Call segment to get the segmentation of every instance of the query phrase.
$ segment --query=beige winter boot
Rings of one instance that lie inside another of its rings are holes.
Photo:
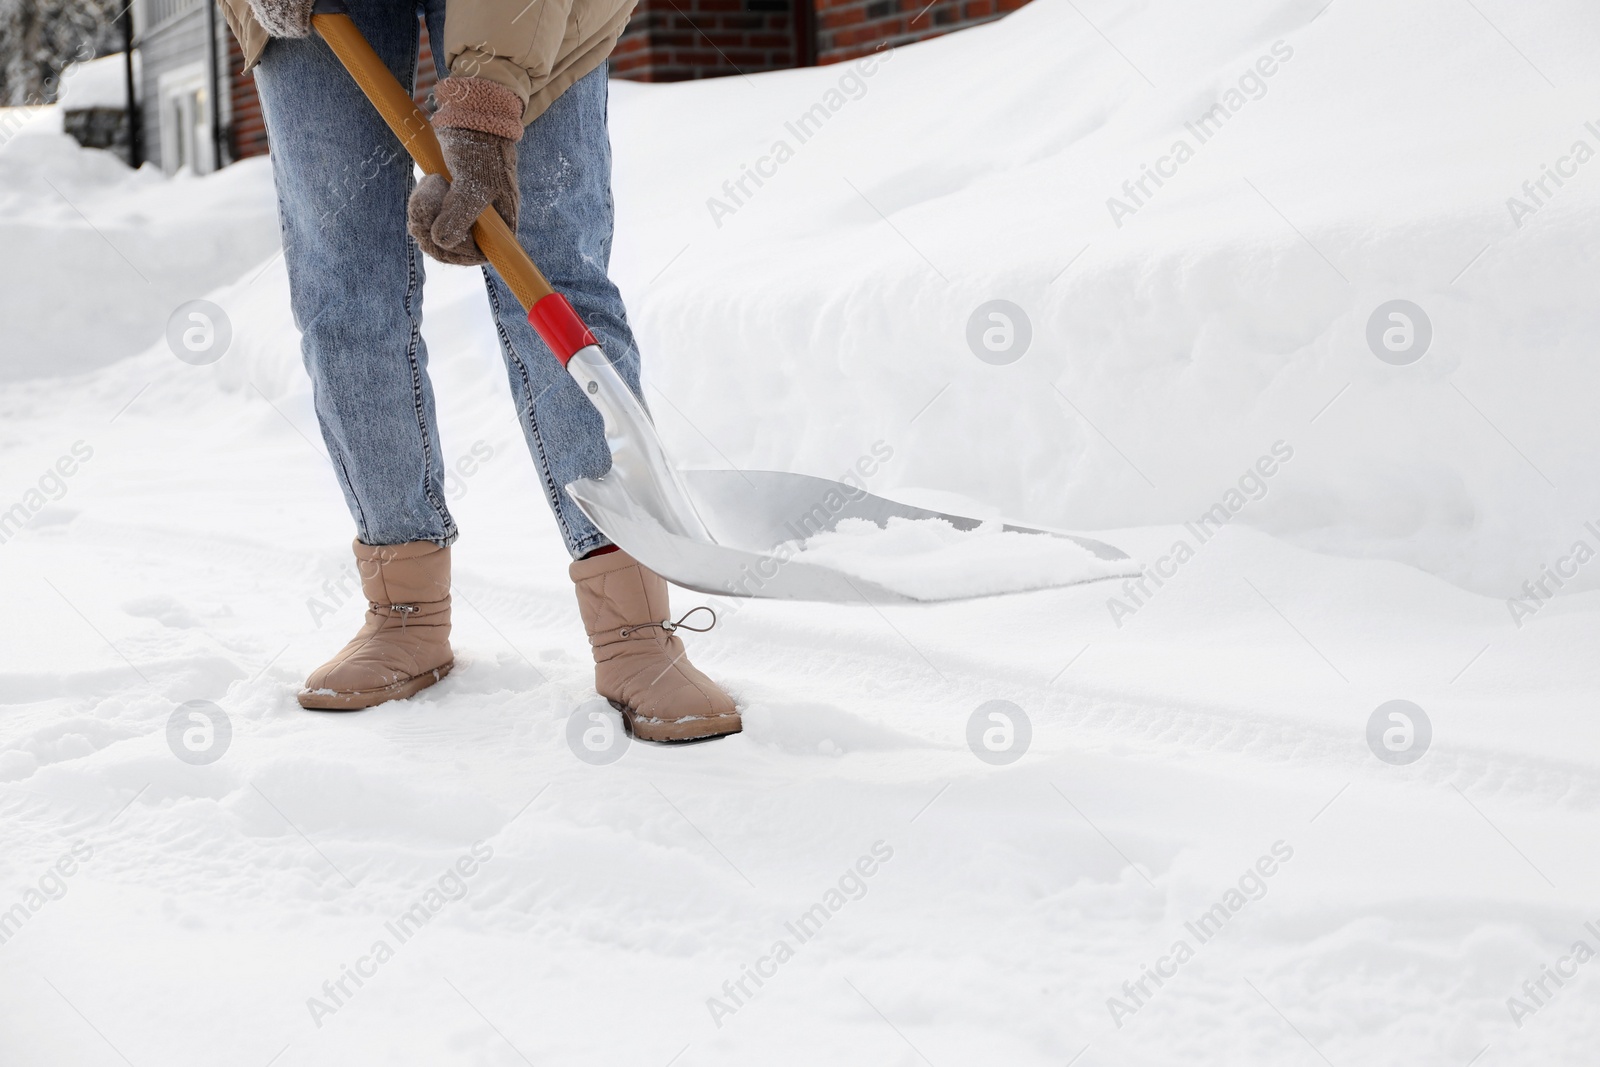
[[[632,736],[649,741],[689,741],[740,732],[743,724],[732,699],[687,660],[684,645],[674,632],[678,627],[670,621],[667,583],[620,550],[571,563],[569,573],[575,584],[579,608],[589,636],[596,665],[596,690],[621,712]]]
[[[442,679],[454,665],[450,642],[450,549],[425,541],[374,547],[357,541],[354,546],[362,588],[369,604],[365,622],[358,634],[331,660],[311,673],[298,697],[301,707],[323,710],[356,710],[412,695]]]

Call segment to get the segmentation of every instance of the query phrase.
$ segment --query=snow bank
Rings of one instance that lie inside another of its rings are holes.
[[[1324,551],[1401,560],[1482,592],[1509,593],[1570,545],[1600,508],[1592,464],[1600,449],[1600,366],[1589,354],[1600,327],[1593,228],[1600,210],[1600,163],[1583,166],[1517,226],[1506,201],[1583,141],[1600,150],[1583,95],[1597,76],[1557,42],[1596,39],[1600,14],[1575,1],[1493,13],[1493,27],[1468,8],[1252,0],[1224,5],[1082,5],[1040,0],[1007,19],[859,65],[677,86],[614,85],[613,130],[618,156],[618,269],[646,344],[651,380],[673,403],[656,405],[678,451],[701,464],[788,468],[828,477],[880,437],[897,453],[873,491],[928,486],[976,497],[1022,522],[1086,529],[1194,520],[1279,438],[1296,448],[1296,461],[1239,520]],[[1394,298],[1417,302],[1432,321],[1432,348],[1411,367],[1381,363],[1365,341],[1370,316]],[[995,298],[1019,304],[1031,324],[1031,346],[1010,366],[980,362],[966,340],[974,311]]]
[[[125,109],[127,104],[126,85],[126,66],[123,53],[116,53],[71,66],[64,72],[57,103],[62,110],[76,110],[96,108]],[[139,84],[141,65],[141,53],[134,51],[134,71],[135,85]]]
[[[0,122],[0,316],[0,380],[76,374],[114,362],[145,349],[162,336],[169,315],[178,305],[267,264],[279,242],[269,164],[265,158],[246,160],[204,180],[187,174],[165,179],[152,165],[133,172],[110,152],[82,147],[61,132],[60,105],[37,109],[11,109]]]

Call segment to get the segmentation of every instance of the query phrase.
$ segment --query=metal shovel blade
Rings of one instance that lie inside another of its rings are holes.
[[[1136,573],[1138,568],[1120,549],[1086,537],[1007,524],[1003,531],[1064,539],[1111,566],[1105,573],[1063,582],[1017,580],[1009,587],[955,595],[912,595],[835,566],[819,564],[792,550],[792,543],[835,530],[847,519],[867,520],[883,528],[891,519],[940,520],[962,531],[976,529],[982,520],[908,506],[832,480],[790,473],[767,471],[690,470],[674,472],[712,539],[706,540],[670,531],[619,478],[582,479],[569,484],[566,491],[602,532],[643,564],[680,587],[712,595],[849,603],[898,603],[929,602],[1026,591]]]

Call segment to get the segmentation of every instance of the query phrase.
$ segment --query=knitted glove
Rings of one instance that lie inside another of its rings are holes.
[[[257,20],[272,38],[304,38],[311,34],[311,19],[314,0],[249,0],[250,7]]]
[[[441,106],[432,118],[452,180],[428,174],[412,194],[408,204],[408,230],[426,253],[442,262],[473,266],[487,262],[471,234],[472,225],[491,203],[515,233],[519,203],[517,175],[517,146],[523,134],[521,99],[508,88],[492,80],[473,77],[450,77],[439,83],[434,92]]]

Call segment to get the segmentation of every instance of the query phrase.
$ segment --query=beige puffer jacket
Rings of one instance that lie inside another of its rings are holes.
[[[447,0],[445,29],[445,59],[451,76],[488,78],[513,90],[524,103],[523,123],[530,123],[571,85],[598,67],[610,55],[638,0]],[[255,65],[269,40],[268,35],[251,12],[248,0],[219,0],[231,29],[241,43],[246,71]]]

